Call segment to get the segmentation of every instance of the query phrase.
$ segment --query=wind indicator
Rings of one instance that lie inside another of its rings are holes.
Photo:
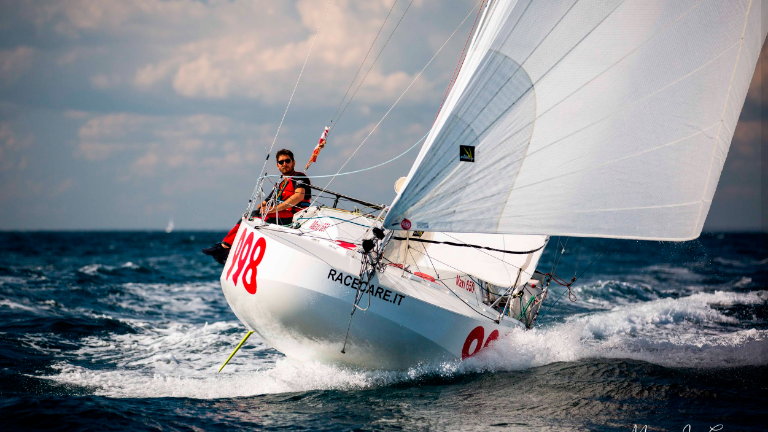
[[[306,165],[305,169],[308,169],[312,163],[316,162],[318,156],[320,152],[324,147],[327,142],[327,137],[329,133],[329,126],[326,126],[320,138],[318,143],[313,151],[312,155],[310,159]]]

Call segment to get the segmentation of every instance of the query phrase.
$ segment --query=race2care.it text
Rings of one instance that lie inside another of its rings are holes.
[[[399,306],[405,296],[401,294],[392,292],[391,290],[381,287],[382,286],[376,287],[374,284],[362,283],[362,288],[360,279],[355,276],[346,274],[331,268],[328,275],[328,279],[329,279],[348,287],[365,292],[371,293],[371,295],[380,299],[394,304]]]

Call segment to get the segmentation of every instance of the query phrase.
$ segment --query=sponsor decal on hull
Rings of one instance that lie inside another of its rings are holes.
[[[470,279],[466,280],[465,280],[459,275],[456,276],[456,280],[455,282],[457,286],[471,293],[475,293],[475,282]]]
[[[254,241],[254,233],[244,229],[238,242],[232,258],[230,266],[227,271],[225,281],[230,279],[236,287],[239,281],[241,281],[246,291],[251,294],[255,294],[257,290],[257,274],[258,266],[263,259],[266,249],[266,238],[260,237]]]
[[[358,277],[341,272],[331,268],[327,278],[340,284],[357,290],[361,290],[364,293],[371,293],[372,296],[393,304],[400,306],[405,296],[380,286],[376,287],[374,284],[362,283]]]
[[[481,326],[476,326],[469,334],[466,339],[462,348],[462,360],[475,355],[482,349],[488,347],[488,345],[499,337],[499,330],[493,330],[489,335],[484,345],[483,342],[485,333],[485,329]]]
[[[325,232],[327,228],[331,225],[330,223],[320,222],[316,220],[309,226],[310,231],[311,230],[312,230],[320,232]]]

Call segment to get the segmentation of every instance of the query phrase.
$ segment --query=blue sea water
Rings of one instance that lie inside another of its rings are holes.
[[[653,431],[768,430],[768,236],[761,234],[708,234],[693,242],[675,243],[552,238],[539,269],[551,270],[556,249],[566,250],[556,272],[565,279],[585,272],[575,285],[575,303],[555,285],[534,331],[517,331],[464,362],[425,365],[406,372],[354,370],[289,360],[253,336],[220,375],[216,372],[245,331],[227,306],[217,279],[222,267],[199,251],[224,236],[218,232],[141,233],[137,232],[71,232],[63,233],[0,233],[0,430],[352,430],[643,430]]]

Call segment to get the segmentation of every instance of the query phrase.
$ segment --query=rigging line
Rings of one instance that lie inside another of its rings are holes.
[[[543,249],[546,245],[543,245],[539,248],[528,251],[512,251],[499,249],[483,246],[470,244],[466,243],[462,243],[443,241],[428,240],[424,239],[414,238],[410,238],[411,241],[426,243],[437,244],[445,244],[453,246],[462,247],[468,247],[472,248],[488,250],[496,252],[506,253],[511,254],[526,255]],[[393,237],[394,240],[405,240],[405,237]],[[505,261],[501,260],[501,261],[506,263]]]
[[[452,291],[443,281],[440,277],[438,272],[426,247],[424,247],[424,253],[427,257],[437,277],[437,280],[448,289]],[[477,304],[478,308],[480,306],[480,302],[476,297]],[[482,286],[479,284],[476,285],[481,288],[482,291]],[[467,274],[467,277],[468,275],[471,279],[471,276]],[[468,302],[467,305],[469,306]]]
[[[414,264],[414,265],[419,273],[422,273],[422,271],[418,264],[416,259],[414,258],[412,250],[415,250],[415,248],[411,246],[407,245],[406,244],[406,257],[404,260],[404,266],[407,261],[408,256],[407,255],[409,255],[412,260]],[[417,251],[417,253],[421,253],[421,251]]]
[[[337,119],[336,120],[336,124],[331,126],[329,133],[333,131],[335,127],[338,123],[349,105],[354,98],[356,94],[372,69],[375,64],[397,29],[410,8],[414,0],[411,0],[408,6],[395,27],[387,40],[370,66],[366,73],[358,84],[356,89],[352,95]]]
[[[361,63],[361,64],[352,80],[349,85],[342,99],[336,109],[329,123],[332,124],[340,108],[347,96],[358,75],[369,55],[378,38],[393,10],[398,1],[399,0],[395,0],[379,30],[369,49]]]
[[[601,255],[605,252],[605,247],[590,263],[579,275],[576,279],[577,281],[582,276]]]
[[[308,175],[305,177],[312,178],[325,178],[337,176],[347,175],[354,174],[374,169],[382,166],[392,162],[397,159],[403,156],[412,150],[418,145],[424,141],[429,134],[429,131],[425,135],[409,148],[399,155],[387,161],[370,167],[352,171],[343,173],[332,174],[322,175]],[[266,175],[265,177],[279,177],[281,176],[275,175]]]
[[[552,268],[549,274],[554,274],[557,257],[561,249],[560,247],[561,243],[561,236],[558,236],[558,241],[554,256],[553,255]]]
[[[441,281],[442,283],[442,280],[437,269],[434,264],[428,252],[428,248],[424,247],[424,253],[427,257],[429,260],[433,270],[435,272],[436,278],[436,279]]]
[[[501,87],[506,86],[509,81],[514,78],[528,60],[560,24],[580,0],[576,0],[571,5],[558,20],[555,24],[530,52],[526,58],[521,62],[519,67],[504,83]],[[530,0],[527,4],[503,41],[499,46],[503,47],[522,20],[534,0]],[[518,97],[509,107],[490,123],[488,127],[492,126],[513,106],[535,86],[534,82],[529,89]],[[466,126],[459,134],[455,141],[461,140],[470,128],[468,121]],[[473,104],[480,97],[480,93],[476,93],[467,103],[468,106]],[[493,76],[503,64],[499,63],[488,75]],[[487,104],[475,116],[472,121],[476,120],[479,116],[487,108]],[[487,128],[476,135],[479,137],[489,129]]]
[[[331,2],[331,0],[327,0],[326,6],[314,37],[311,44],[304,62],[300,71],[300,73],[292,92],[285,110],[267,155],[269,155],[274,147],[274,146],[282,125],[285,119],[293,98],[306,66],[310,55],[320,31]],[[263,172],[266,167],[267,160],[265,160],[261,172]]]
[[[452,75],[445,93],[438,110],[433,124],[437,119],[447,96],[450,91],[455,83],[455,80],[460,72],[464,62],[466,58],[465,53],[468,44],[471,38],[473,33],[479,17],[482,11],[485,0],[483,2],[478,10],[478,13],[473,24],[461,53],[459,60],[456,66]]]
[[[523,69],[523,66],[537,50],[549,37],[558,27],[580,0],[575,0],[557,21],[551,29],[542,38],[535,47],[531,50],[523,61],[519,63],[518,69],[502,84],[502,88],[507,85],[511,79],[515,77],[520,70]],[[512,28],[498,47],[503,47],[517,28],[531,5],[534,2],[531,0],[526,6]],[[501,68],[502,64],[500,62],[488,76],[493,76]],[[480,95],[478,92],[467,104],[472,105]],[[512,103],[510,107],[517,103],[529,91],[527,91],[519,96],[517,100]],[[486,106],[476,114],[472,121],[478,118],[481,113],[485,110]],[[464,133],[471,128],[468,126],[460,133],[459,138],[463,137]],[[491,126],[502,116],[499,116],[489,125]],[[477,135],[479,138],[485,130]],[[506,111],[500,115],[505,115]]]
[[[548,313],[559,301],[563,297],[564,297],[566,293],[570,293],[570,286],[566,286],[566,289],[558,298],[545,312],[540,315],[541,318]],[[581,278],[581,277],[601,255],[605,252],[605,247],[592,261],[582,272],[579,276],[574,278],[574,280],[570,283],[573,284],[577,280]]]
[[[580,238],[580,243],[577,255],[577,258],[574,271],[574,276],[575,278],[578,271],[578,266],[580,258],[580,256],[583,244],[583,238],[584,237]]]
[[[349,157],[339,170],[339,172],[343,169],[370,137],[377,128],[394,108],[402,98],[423,73],[426,69],[447,44],[459,29],[469,17],[474,9],[474,7],[467,15],[433,56],[411,82],[408,86],[389,109],[366,137]],[[335,178],[335,176],[333,176],[325,188],[327,189]],[[475,7],[480,4],[483,0],[479,0]]]
[[[462,302],[473,311],[484,318],[491,320],[489,321],[497,322],[493,318],[489,317],[481,312],[477,310],[468,303],[460,296],[457,294],[441,280],[437,279],[447,290]],[[434,260],[448,267],[452,268],[458,272],[458,273],[467,275],[466,273],[459,270],[453,267],[438,260]],[[381,257],[390,263],[397,264],[390,260],[385,257]]]
[[[567,245],[570,239],[570,237],[566,237],[566,240],[562,247],[561,252],[556,264],[555,265],[552,273],[554,277],[554,273],[559,265],[559,264],[561,260],[564,255]]]
[[[520,267],[508,262],[504,259],[496,257],[482,250],[478,250],[488,256],[495,259],[500,261],[505,264],[504,268],[507,274],[509,280],[511,283],[512,278],[507,267],[506,266],[508,265],[523,271],[528,275],[532,277],[534,275]],[[454,237],[447,233],[442,233],[445,235],[455,240],[460,241]],[[540,249],[545,247],[547,243],[545,242]],[[506,243],[502,237],[505,246]],[[462,242],[463,244],[467,244],[466,242]]]
[[[564,295],[570,291],[569,289],[566,289],[558,298],[547,310],[540,314],[537,320],[538,321],[540,322],[541,318],[542,318],[557,304]]]

